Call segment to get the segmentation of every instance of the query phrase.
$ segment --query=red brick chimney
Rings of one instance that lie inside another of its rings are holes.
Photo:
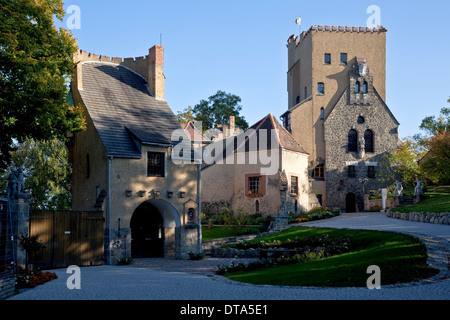
[[[149,88],[151,92],[155,98],[164,99],[165,97],[165,77],[163,71],[164,57],[163,46],[156,45],[149,49],[148,64],[148,82]]]

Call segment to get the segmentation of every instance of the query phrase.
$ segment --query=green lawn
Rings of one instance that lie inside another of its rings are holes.
[[[439,186],[437,187],[432,187],[429,191],[425,193],[426,199],[416,204],[407,207],[391,209],[391,211],[396,212],[410,213],[411,212],[432,212],[436,213],[445,212],[450,212],[450,186]]]
[[[215,226],[211,229],[207,229],[209,228],[204,226],[202,228],[202,238],[204,241],[207,240],[219,239],[223,238],[234,237],[241,235],[247,231],[250,233],[258,233],[259,231],[259,227],[246,227],[245,230],[240,229],[240,231],[231,226]]]
[[[381,285],[409,282],[430,277],[438,272],[437,270],[431,269],[426,265],[427,255],[425,246],[413,237],[396,233],[373,231],[331,229],[296,227],[263,238],[267,240],[282,239],[292,239],[296,237],[311,237],[326,234],[330,237],[343,236],[350,238],[352,249],[348,253],[310,262],[274,267],[253,271],[233,273],[224,275],[233,280],[247,283],[275,285],[298,286],[336,287],[365,287],[370,274],[367,274],[367,268],[372,265],[378,265],[381,270]],[[254,242],[261,241],[261,237],[252,241]]]

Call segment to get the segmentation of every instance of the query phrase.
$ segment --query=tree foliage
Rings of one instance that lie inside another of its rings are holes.
[[[246,130],[249,125],[243,116],[240,116],[240,112],[242,111],[241,98],[236,95],[227,93],[219,90],[217,93],[209,97],[208,100],[202,100],[192,109],[195,116],[195,120],[202,122],[203,131],[213,128],[218,124],[223,124],[229,121],[230,116],[235,116],[235,123],[240,129]]]
[[[450,184],[450,108],[447,107],[442,108],[439,116],[429,116],[424,119],[421,124],[420,129],[427,134],[424,136],[419,134],[414,137],[418,142],[427,152],[421,160],[420,163],[420,168],[426,179],[436,184]],[[448,101],[450,104],[450,99]]]
[[[410,137],[409,137],[402,140],[402,142],[400,146],[390,154],[385,154],[380,164],[380,172],[377,179],[390,185],[391,184],[396,181],[401,181],[407,189],[414,186],[417,178],[421,178],[421,172],[417,160],[421,158],[421,154],[419,151],[418,145],[416,140]]]
[[[73,70],[73,55],[76,49],[75,41],[70,33],[62,28],[56,28],[54,24],[54,18],[62,21],[64,16],[63,0],[0,0],[0,126],[1,130],[0,141],[0,167],[5,168],[11,161],[11,152],[14,148],[14,141],[23,142],[27,138],[33,138],[37,140],[50,140],[56,137],[63,139],[66,133],[82,130],[84,126],[84,120],[80,108],[70,107],[67,101],[68,91],[68,82]]]
[[[189,106],[182,111],[180,112],[179,110],[176,116],[177,120],[181,123],[185,123],[194,122],[195,120],[194,110],[193,107]]]
[[[450,185],[450,133],[442,133],[430,138],[429,143],[429,153],[422,159],[421,164],[421,169],[427,179],[436,184]]]

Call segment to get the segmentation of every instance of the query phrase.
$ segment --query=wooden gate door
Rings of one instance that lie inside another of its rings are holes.
[[[43,242],[46,246],[37,258],[36,262],[37,266],[43,269],[56,268],[64,268],[73,265],[81,266],[98,265],[103,264],[103,246],[104,220],[102,212],[72,212],[50,211],[32,211],[30,214],[30,235],[39,235],[39,240]]]

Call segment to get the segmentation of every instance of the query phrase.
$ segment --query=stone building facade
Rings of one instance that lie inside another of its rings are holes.
[[[206,205],[212,203],[226,203],[234,213],[259,214],[265,216],[278,217],[282,212],[289,213],[298,213],[319,205],[315,196],[311,197],[310,183],[307,177],[308,159],[308,153],[276,119],[273,115],[269,114],[239,135],[215,142],[206,148],[215,148],[214,154],[218,155],[213,164],[203,165],[202,176],[202,200]],[[227,158],[221,159],[221,155],[230,156]]]
[[[393,151],[397,146],[399,124],[385,103],[386,95],[386,29],[381,26],[377,28],[330,26],[312,26],[309,30],[304,32],[299,36],[291,36],[288,41],[288,70],[287,77],[289,102],[288,111],[282,115],[283,124],[309,153],[308,175],[313,179],[312,187],[322,206],[331,208],[338,207],[345,211],[363,211],[363,192],[369,189],[383,187],[376,182],[376,175],[379,169],[378,164],[383,155]]]
[[[111,264],[124,257],[164,257],[187,258],[189,252],[197,252],[199,248],[199,178],[199,167],[189,160],[177,165],[173,160],[173,150],[178,141],[172,141],[173,132],[185,133],[164,98],[163,47],[154,45],[149,51],[149,55],[137,58],[112,58],[88,53],[80,50],[74,57],[77,66],[71,90],[74,104],[83,108],[86,120],[86,130],[77,134],[71,139],[70,152],[73,171],[72,210],[77,211],[101,210],[105,214],[105,261]]]

